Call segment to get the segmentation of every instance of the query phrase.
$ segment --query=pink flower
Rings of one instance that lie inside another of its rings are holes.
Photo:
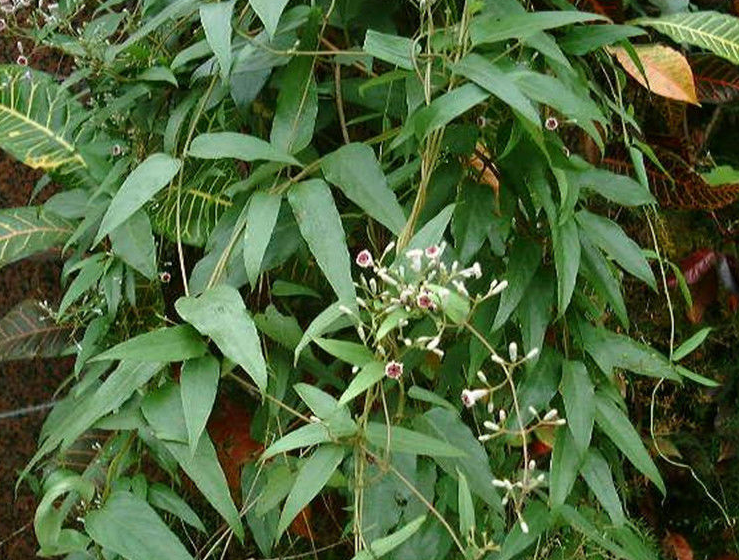
[[[416,299],[416,303],[420,309],[424,309],[431,310],[435,309],[435,304],[430,296],[429,292],[424,291],[418,295]]]
[[[369,250],[365,249],[358,254],[355,261],[357,265],[363,268],[367,268],[373,265],[373,258]]]
[[[430,259],[434,259],[438,258],[441,253],[441,251],[440,247],[436,245],[433,245],[425,249],[425,253],[426,257]]]
[[[403,372],[403,363],[395,361],[391,361],[385,365],[385,372],[386,376],[392,379],[398,379],[402,376]]]
[[[28,58],[23,55],[19,55],[16,60],[17,64],[23,66],[27,66],[28,64]]]
[[[545,124],[545,128],[548,130],[553,131],[557,129],[559,124],[557,119],[554,117],[550,117],[546,119]]]

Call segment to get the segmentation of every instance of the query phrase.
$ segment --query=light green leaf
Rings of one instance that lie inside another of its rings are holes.
[[[419,249],[423,250],[431,246],[439,244],[448,225],[452,217],[455,208],[455,204],[449,204],[440,211],[421,228],[411,239],[406,247],[406,251],[414,249]],[[403,255],[402,259],[406,259]]]
[[[342,310],[343,304],[340,300],[328,306],[311,322],[294,350],[294,362],[297,364],[299,358],[306,346],[316,338],[322,335],[352,324],[351,320]]]
[[[561,393],[564,401],[567,424],[574,437],[575,443],[580,453],[584,452],[590,443],[595,413],[594,387],[584,363],[577,361],[564,361],[562,367]]]
[[[429,403],[446,409],[456,415],[457,413],[457,408],[445,399],[433,392],[416,385],[414,385],[408,389],[408,397],[417,400]]]
[[[674,350],[672,357],[672,361],[678,361],[690,354],[703,343],[712,330],[709,326],[698,331],[687,340],[681,344],[678,348]]]
[[[497,330],[503,326],[518,305],[539,267],[541,260],[541,246],[525,237],[517,237],[509,253],[508,268],[504,277],[508,282],[508,286],[500,295],[500,302],[493,325],[492,330]]]
[[[247,212],[243,246],[244,260],[247,276],[251,285],[255,287],[260,272],[265,253],[270,242],[275,225],[276,225],[282,199],[281,195],[272,194],[266,191],[254,192],[250,199]]]
[[[223,82],[227,84],[232,62],[231,35],[231,22],[235,0],[231,0],[199,5],[200,19],[209,45],[217,58]]]
[[[144,362],[175,362],[203,356],[207,351],[207,346],[194,329],[188,325],[179,325],[174,327],[165,327],[139,335],[121,343],[94,357],[91,361],[114,360],[128,360]]]
[[[368,441],[373,445],[381,449],[388,447],[392,452],[405,453],[435,457],[464,457],[466,453],[446,442],[419,432],[398,426],[388,426],[382,423],[368,421],[365,434]]]
[[[462,472],[458,469],[458,506],[460,522],[460,532],[463,537],[472,536],[475,526],[475,512],[472,497],[467,480]]]
[[[616,488],[613,479],[610,467],[600,452],[596,449],[591,448],[587,452],[583,463],[580,469],[581,474],[599,501],[603,506],[614,524],[618,526],[623,525],[626,520]]]
[[[176,78],[172,71],[169,68],[161,66],[156,66],[147,69],[137,76],[136,80],[143,81],[166,82],[178,87],[178,83]]]
[[[386,178],[372,148],[366,144],[355,143],[344,146],[324,157],[321,164],[326,180],[341,189],[344,194],[372,217],[388,228],[391,232],[398,235],[404,227],[406,220],[404,213],[394,194],[388,186]]]
[[[340,216],[336,207],[328,185],[323,180],[311,180],[297,184],[289,190],[288,199],[301,232],[317,262],[342,303],[352,309],[356,307],[356,293],[351,274],[351,263],[346,243],[346,239]]]
[[[275,161],[292,165],[301,165],[298,161],[289,154],[261,139],[251,136],[234,132],[203,133],[194,138],[188,151],[188,156],[206,159],[233,158],[248,162],[259,160]]]
[[[124,222],[109,233],[111,241],[113,253],[150,280],[154,280],[157,274],[156,249],[149,216],[142,210],[138,210]]]
[[[710,11],[697,11],[671,14],[657,18],[641,18],[636,20],[635,24],[651,27],[673,39],[678,43],[686,43],[706,49],[735,64],[739,65],[739,18],[731,15]]]
[[[74,231],[74,224],[49,212],[45,212],[41,207],[20,207],[0,210],[0,268],[6,265],[37,253],[63,246]]]
[[[174,306],[182,318],[192,324],[201,334],[211,337],[224,355],[241,366],[254,381],[262,392],[266,390],[267,382],[267,370],[261,348],[261,343],[254,323],[247,311],[241,296],[235,288],[224,284],[209,288],[199,296],[183,297],[177,300]]]
[[[97,544],[129,560],[150,560],[157,558],[172,560],[192,560],[192,556],[151,507],[142,499],[128,492],[117,491],[112,493],[101,508],[92,511],[86,515],[84,525],[87,532]]]
[[[148,487],[147,500],[154,507],[172,514],[201,532],[205,533],[206,529],[199,517],[182,498],[175,493],[171,488],[160,483],[154,483]]]
[[[454,71],[474,82],[479,86],[487,90],[532,124],[536,128],[541,128],[539,113],[531,102],[518,87],[512,79],[485,58],[477,54],[469,54],[453,66]]]
[[[581,248],[581,260],[582,264],[581,271],[597,291],[611,306],[618,319],[626,329],[629,325],[629,321],[620,283],[606,260],[599,249],[595,247],[581,229],[579,233]]]
[[[205,357],[185,361],[182,367],[180,379],[180,386],[181,396],[188,436],[188,441],[193,454],[195,451],[200,437],[204,430],[216,397],[220,375],[219,361],[212,356],[203,356]]]
[[[270,142],[281,150],[293,154],[298,153],[310,144],[312,140],[318,112],[318,96],[312,57],[300,56],[294,58],[283,71],[270,137]],[[305,48],[304,41],[300,44]]]
[[[608,21],[606,17],[595,14],[576,11],[541,11],[507,15],[502,17],[495,14],[485,14],[474,18],[470,24],[470,34],[473,44],[477,44],[504,41],[510,39],[524,40],[542,31],[573,24],[596,20]]]
[[[592,242],[600,247],[623,268],[634,276],[642,280],[656,290],[656,281],[653,273],[637,244],[627,236],[617,224],[606,218],[591,213],[585,210],[581,210],[576,215],[577,220],[583,231]]]
[[[592,541],[620,558],[629,559],[633,557],[608,539],[604,538],[602,529],[596,526],[584,516],[575,508],[568,505],[563,505],[556,509],[556,513],[564,519],[568,525],[572,527]]]
[[[419,140],[424,138],[431,132],[446,125],[454,119],[463,114],[484,101],[489,97],[489,93],[475,84],[468,83],[454,89],[434,99],[431,104],[422,108],[411,117],[407,126],[412,126],[415,134]],[[395,142],[397,143],[403,137],[402,133]]]
[[[287,434],[268,447],[261,456],[261,460],[265,461],[279,454],[303,447],[309,447],[314,445],[331,441],[331,438],[325,425],[320,423],[313,423],[301,427]]]
[[[582,189],[590,189],[607,199],[624,206],[636,206],[656,203],[656,198],[637,181],[625,175],[618,174],[602,169],[593,168],[586,171],[570,174],[573,180],[579,184]]]
[[[406,541],[418,531],[426,519],[426,515],[422,515],[407,524],[402,528],[384,537],[372,541],[368,548],[359,552],[351,558],[353,560],[374,560],[383,556],[395,549]]]
[[[346,404],[367,390],[385,377],[385,364],[381,362],[373,361],[366,363],[363,367],[352,380],[346,390],[339,399],[339,404],[342,405]]]
[[[43,497],[37,507],[33,523],[35,532],[40,548],[40,554],[47,556],[55,556],[69,553],[78,548],[86,548],[90,539],[73,529],[63,529],[62,525],[68,513],[68,502],[64,501],[58,508],[54,505],[64,494],[77,493],[81,499],[90,501],[95,493],[95,487],[92,482],[75,474],[55,472],[47,481]]]
[[[664,496],[666,492],[665,485],[657,468],[627,416],[612,402],[601,395],[596,394],[596,421],[601,430],[610,438],[638,470],[648,477],[660,490]]]
[[[328,353],[346,363],[362,367],[373,361],[374,355],[365,345],[348,341],[333,339],[317,338],[313,341],[320,347]]]
[[[501,547],[500,553],[496,560],[509,560],[522,552],[538,540],[539,536],[547,529],[550,516],[547,507],[541,501],[532,501],[522,514],[523,517],[528,526],[528,532],[524,533],[519,522],[514,527],[507,535]]]
[[[575,287],[578,271],[580,267],[580,257],[581,251],[577,225],[573,217],[569,217],[563,224],[555,224],[552,228],[554,261],[557,272],[558,298],[558,304],[559,316],[563,316],[570,303]]]
[[[366,34],[363,49],[367,53],[374,57],[407,70],[414,70],[414,58],[420,49],[420,45],[415,44],[413,40],[404,37],[382,33],[369,29]]]
[[[487,185],[480,185],[469,183],[464,183],[458,195],[451,228],[455,241],[455,248],[458,254],[458,259],[462,265],[468,264],[478,252],[495,226],[492,219],[495,211],[495,202],[493,190]]]
[[[287,498],[278,523],[277,536],[281,535],[293,520],[313,498],[317,496],[342,461],[344,454],[344,450],[341,446],[326,444],[318,448],[302,466],[296,478],[292,489]]]
[[[617,43],[625,39],[646,34],[644,30],[634,26],[622,25],[602,24],[598,25],[579,26],[574,28],[558,40],[559,45],[563,50],[569,54],[581,56],[605,46]]]
[[[561,427],[557,429],[551,457],[549,484],[550,506],[555,507],[564,504],[574,485],[581,462],[581,454],[578,450],[571,432],[567,427]]]
[[[282,13],[289,0],[250,0],[250,5],[262,22],[266,30],[270,37],[274,37]]]
[[[105,271],[107,267],[105,260],[105,255],[101,253],[95,253],[94,255],[80,262],[78,266],[80,270],[78,274],[69,286],[59,306],[58,312],[58,316],[63,316],[66,310],[86,292],[92,288],[98,281]]]
[[[157,153],[150,156],[135,168],[127,177],[111,202],[104,216],[95,239],[95,244],[124,222],[132,215],[141,208],[172,180],[182,165],[181,161],[163,153]]]

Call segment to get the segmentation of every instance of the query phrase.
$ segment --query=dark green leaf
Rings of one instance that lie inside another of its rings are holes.
[[[201,358],[186,360],[182,366],[180,380],[180,389],[190,447],[194,454],[201,435],[204,430],[216,397],[220,375],[220,369],[218,360],[211,356],[205,356]]]
[[[525,237],[517,237],[509,253],[508,268],[504,277],[508,282],[508,287],[501,292],[499,305],[492,329],[497,330],[502,327],[519,304],[538,269],[541,261],[541,246]]]
[[[559,317],[563,315],[568,307],[574,291],[577,278],[577,274],[580,267],[580,242],[577,225],[574,218],[570,217],[562,224],[555,224],[552,230],[554,259],[557,272],[558,298]]]
[[[249,201],[244,236],[244,260],[247,276],[251,285],[255,287],[261,269],[264,256],[272,236],[273,231],[276,224],[280,208],[282,196],[271,194],[265,191],[260,191],[253,194]]]
[[[512,39],[524,40],[542,31],[577,23],[596,20],[608,20],[604,17],[596,14],[574,11],[540,11],[533,13],[529,12],[518,14],[512,14],[501,17],[494,14],[487,14],[474,18],[470,25],[470,33],[473,44],[496,42]]]
[[[449,443],[422,433],[398,426],[389,426],[376,422],[368,422],[365,435],[368,441],[378,448],[383,449],[387,448],[396,453],[408,453],[418,455],[425,455],[433,457],[463,457],[467,454]]]
[[[110,232],[113,253],[150,280],[154,280],[157,275],[156,249],[153,235],[148,215],[142,210],[138,210],[123,223]]]
[[[580,472],[590,488],[608,513],[613,523],[618,526],[623,525],[626,520],[610,469],[609,465],[597,449],[589,449],[586,454],[584,462],[580,468]]]
[[[270,37],[274,36],[282,13],[289,0],[251,0],[250,5],[263,23]]]
[[[574,441],[580,453],[584,452],[590,443],[595,413],[594,387],[584,363],[577,361],[564,361],[562,365],[562,372],[561,391],[565,407],[567,424],[574,437]]]
[[[150,504],[156,508],[171,513],[198,530],[205,533],[206,529],[201,520],[185,501],[170,488],[160,483],[155,483],[148,487],[147,499]]]
[[[374,57],[407,70],[414,70],[414,58],[420,47],[408,38],[378,32],[370,29],[366,33],[363,50]]]
[[[234,132],[218,132],[201,134],[193,139],[188,152],[191,157],[208,159],[233,158],[248,162],[256,160],[263,160],[279,162],[294,165],[300,165],[298,161],[290,155],[278,148],[258,138]]]
[[[227,84],[232,62],[231,35],[231,22],[235,0],[203,4],[199,8],[201,22],[209,45],[217,58],[223,82]]]
[[[112,360],[130,360],[146,362],[175,362],[204,356],[208,347],[194,329],[188,325],[180,325],[173,327],[166,327],[139,335],[121,343],[94,357],[91,361]]]

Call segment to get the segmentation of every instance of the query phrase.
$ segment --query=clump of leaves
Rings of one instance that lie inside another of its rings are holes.
[[[0,147],[64,187],[43,206],[1,211],[0,264],[61,247],[67,292],[47,318],[49,334],[38,334],[40,319],[5,319],[0,348],[20,348],[11,358],[74,351],[74,374],[44,427],[38,449],[20,479],[37,473],[43,482],[34,526],[42,554],[130,559],[212,557],[233,546],[266,556],[289,554],[291,548],[343,558],[460,558],[528,556],[538,542],[566,542],[566,549],[637,559],[657,557],[623,505],[626,479],[668,491],[619,390],[622,375],[712,384],[678,363],[705,339],[688,339],[668,357],[627,335],[630,322],[622,291],[626,274],[653,290],[668,287],[658,246],[646,253],[614,220],[624,207],[650,225],[656,204],[671,168],[661,163],[624,92],[640,86],[693,104],[708,86],[692,87],[690,65],[676,49],[640,43],[650,28],[735,63],[739,22],[728,15],[699,12],[644,18],[629,26],[611,23],[625,14],[620,2],[588,2],[589,13],[562,2],[537,11],[517,0],[390,2],[384,0],[204,2],[180,0],[166,4],[49,5],[34,12],[29,26],[14,19],[6,31],[74,58],[74,72],[55,77],[12,64],[2,68]],[[609,145],[621,145],[629,163],[613,172],[599,161]],[[68,463],[69,452],[94,436],[90,461]],[[707,92],[719,103],[734,99],[727,85]],[[206,502],[225,523],[202,516]],[[659,264],[660,284],[647,257]]]

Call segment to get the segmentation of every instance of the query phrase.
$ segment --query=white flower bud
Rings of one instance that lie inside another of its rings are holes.
[[[547,414],[543,417],[543,421],[547,422],[556,418],[558,414],[558,412],[556,408],[552,409],[546,413]]]
[[[492,434],[484,434],[477,437],[478,441],[483,442],[490,440],[493,436]]]
[[[518,354],[518,348],[516,342],[511,342],[508,347],[509,355],[511,361],[514,362],[517,360]]]
[[[508,284],[507,280],[505,280],[497,284],[497,286],[491,290],[490,294],[492,295],[496,295],[500,293],[507,288]]]
[[[476,374],[478,378],[482,383],[487,384],[488,382],[487,378],[484,373],[484,372],[480,370]]]
[[[528,409],[529,412],[534,416],[538,416],[538,412],[537,411],[533,406],[529,406]]]
[[[539,352],[539,348],[534,347],[526,354],[525,359],[528,360],[532,359],[537,356]]]
[[[500,429],[498,425],[498,424],[488,420],[483,423],[484,427],[489,430],[493,431],[497,431]]]
[[[522,519],[520,521],[520,525],[521,529],[524,534],[528,534],[529,532],[529,528],[526,522]]]
[[[502,423],[506,421],[507,415],[505,411],[506,410],[501,409],[499,412],[499,419],[500,423]]]
[[[491,360],[497,364],[502,365],[500,366],[505,366],[506,364],[505,360],[496,354],[492,354],[491,356]]]
[[[536,467],[536,463],[533,459],[529,461],[528,468],[530,470],[534,470]]]

